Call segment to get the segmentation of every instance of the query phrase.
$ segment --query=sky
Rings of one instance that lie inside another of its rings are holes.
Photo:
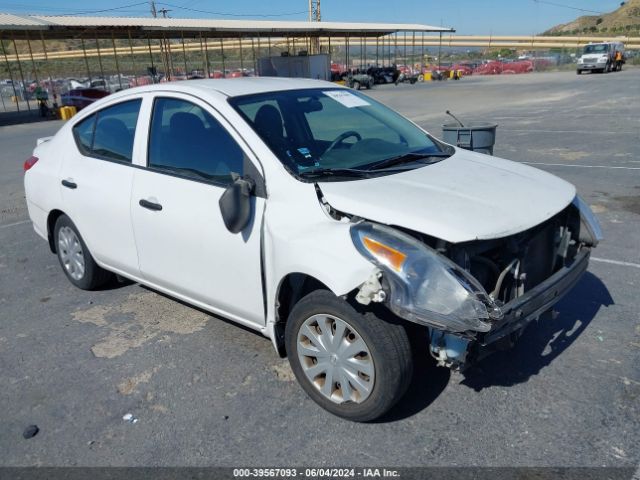
[[[453,27],[459,34],[496,35],[528,35],[542,32],[559,23],[564,23],[583,15],[614,11],[620,4],[620,0],[321,0],[322,20],[331,21],[414,23]],[[169,16],[177,18],[217,18],[238,19],[307,20],[308,0],[241,0],[225,1],[203,0],[156,0],[157,9],[166,8]],[[139,0],[32,0],[0,0],[0,12],[23,14],[31,13],[57,15],[73,15],[85,12],[103,10],[92,14],[102,16],[150,16],[150,2]]]

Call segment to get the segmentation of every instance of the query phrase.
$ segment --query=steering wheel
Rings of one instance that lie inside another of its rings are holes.
[[[341,144],[344,140],[350,137],[355,137],[358,141],[362,141],[362,136],[356,131],[351,130],[343,133],[338,136],[329,146],[325,151],[325,154],[329,152],[334,149],[337,145]]]

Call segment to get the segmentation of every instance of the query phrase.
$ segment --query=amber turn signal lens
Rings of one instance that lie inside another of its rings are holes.
[[[402,267],[407,255],[397,250],[375,240],[365,236],[363,240],[364,245],[370,252],[392,268],[397,271],[401,271]]]

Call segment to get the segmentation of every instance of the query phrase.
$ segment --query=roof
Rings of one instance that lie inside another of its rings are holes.
[[[130,33],[134,37],[156,37],[164,35],[185,36],[196,36],[201,32],[208,37],[257,36],[370,36],[379,36],[396,32],[452,32],[456,30],[450,28],[419,24],[367,23],[290,21],[195,19],[136,17],[101,17],[22,15],[0,13],[0,36],[8,37],[12,34],[23,34],[30,30],[43,32],[47,38],[68,38],[72,36],[90,35],[95,36],[96,32],[104,32],[109,38],[112,34],[124,37]]]
[[[161,83],[128,89],[112,94],[108,98],[115,98],[120,95],[125,96],[141,91],[171,91],[193,93],[197,91],[205,93],[217,92],[226,96],[232,97],[277,91],[318,88],[328,89],[343,88],[335,83],[314,79],[271,77],[244,77],[233,79],[201,79]]]

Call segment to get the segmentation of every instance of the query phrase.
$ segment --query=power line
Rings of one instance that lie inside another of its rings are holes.
[[[287,13],[277,14],[239,14],[219,12],[196,9],[192,8],[184,7],[177,5],[161,2],[157,2],[158,5],[163,5],[165,6],[193,12],[207,14],[223,16],[244,17],[277,17],[299,15],[304,14],[308,14],[308,11],[291,12]]]
[[[147,2],[139,2],[126,5],[122,5],[118,7],[106,8],[98,10],[84,10],[74,13],[66,13],[70,10],[74,12],[75,8],[53,7],[38,5],[28,5],[17,3],[6,4],[9,8],[25,10],[30,9],[42,11],[61,12],[61,15],[84,15],[88,13],[95,13],[110,12],[116,10],[120,10],[141,5],[146,5]]]
[[[599,14],[603,14],[604,12],[585,9],[569,5],[556,3],[543,0],[532,0],[536,3],[544,4],[559,7],[570,9],[583,12],[590,13]]]
[[[8,4],[12,7],[18,9],[29,9],[29,8],[42,11],[57,12],[64,16],[80,15],[106,12],[127,9],[133,7],[148,4],[144,1],[131,4],[110,8],[95,10],[87,10],[70,13],[67,12],[72,9],[61,7],[51,7],[38,5]]]

